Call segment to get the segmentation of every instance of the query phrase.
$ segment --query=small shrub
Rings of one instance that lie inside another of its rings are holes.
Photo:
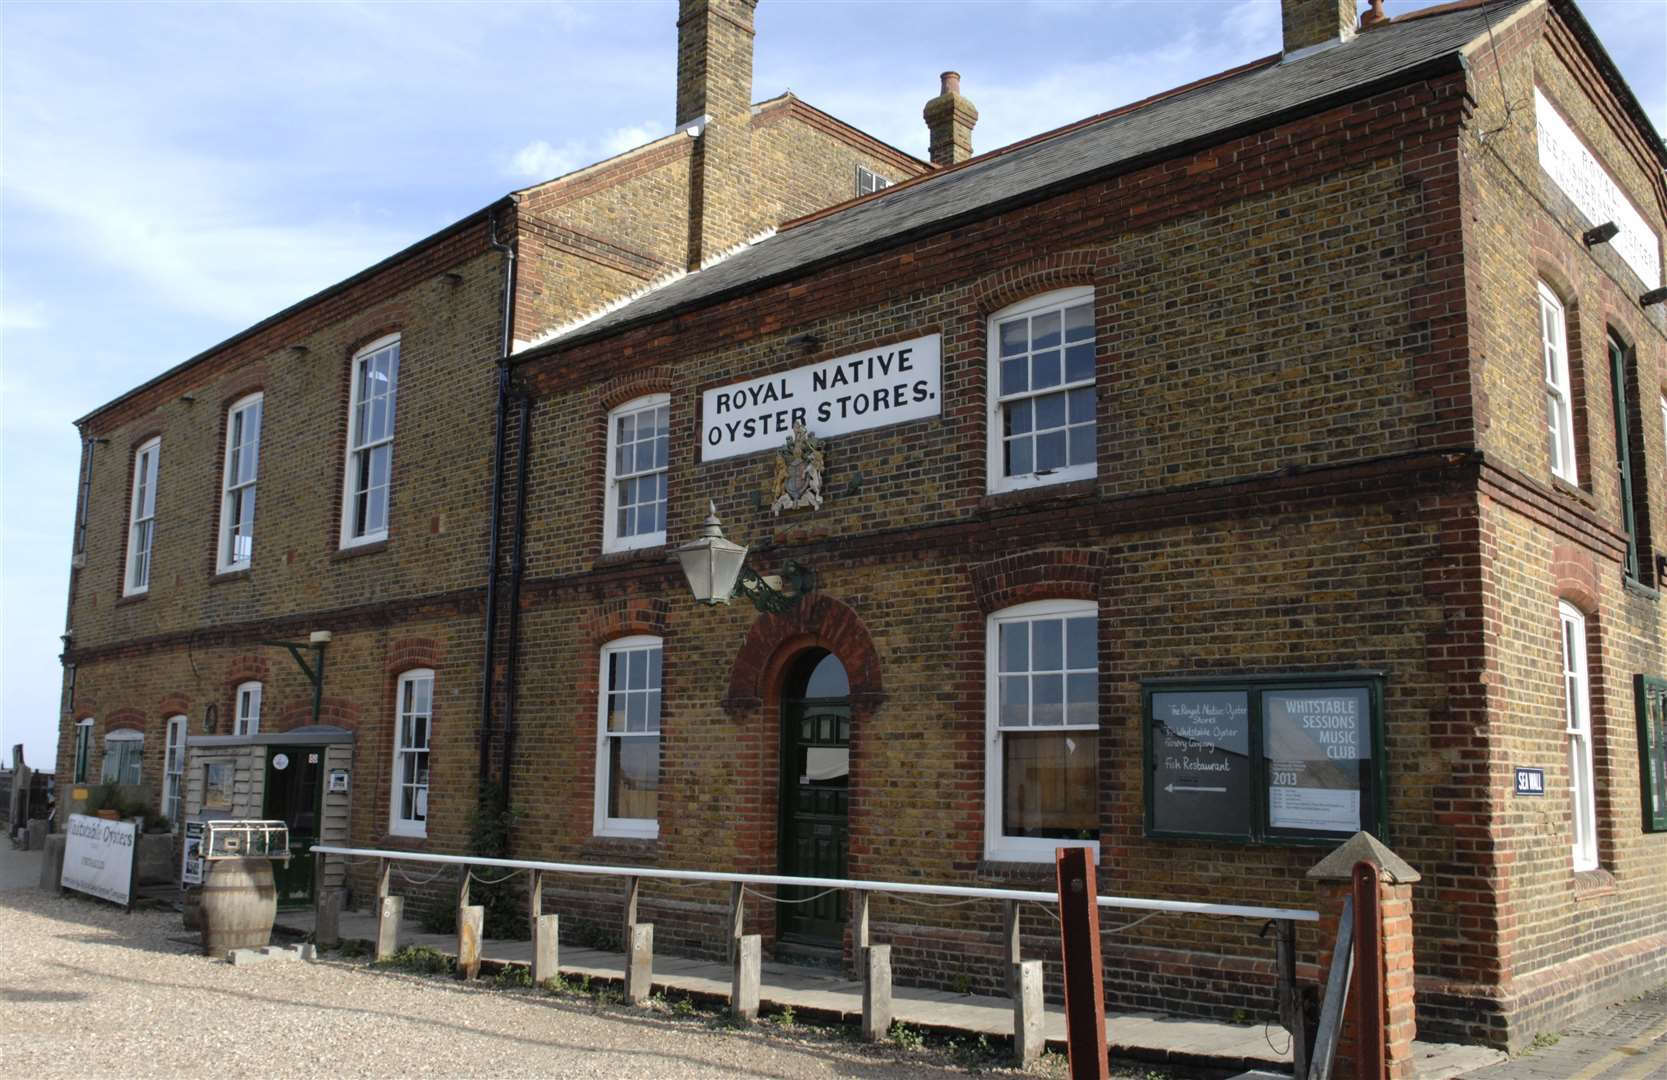
[[[925,1040],[923,1034],[900,1021],[894,1021],[887,1036],[900,1047],[909,1051],[920,1051],[924,1046]]]
[[[791,1030],[795,1028],[795,1013],[792,1005],[784,1005],[772,1018],[773,1022],[779,1027],[785,1030]]]
[[[381,962],[380,966],[413,972],[419,974],[449,974],[454,970],[455,962],[453,958],[427,945],[415,945],[402,948]]]
[[[691,997],[685,996],[676,1001],[672,1006],[672,1012],[676,1015],[685,1017],[694,1016],[698,1011]]]
[[[623,995],[621,991],[611,987],[601,987],[595,991],[594,1001],[597,1008],[602,1009],[617,1005],[623,1001]]]
[[[339,949],[339,954],[342,960],[357,960],[369,955],[370,949],[364,941],[356,939],[345,939],[340,942]]]
[[[958,973],[951,978],[950,985],[952,992],[959,995],[968,995],[971,991],[971,981],[970,976],[965,973]]]
[[[437,903],[423,907],[418,913],[418,921],[423,932],[431,934],[455,934],[457,929],[457,912],[455,906],[445,903]]]
[[[495,986],[506,989],[531,989],[534,985],[530,968],[518,965],[505,965],[499,971],[493,980]]]
[[[1541,1050],[1557,1045],[1560,1041],[1561,1036],[1558,1032],[1543,1031],[1535,1035],[1529,1050]]]

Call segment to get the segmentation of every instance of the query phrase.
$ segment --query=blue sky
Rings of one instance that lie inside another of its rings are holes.
[[[403,4],[8,3],[0,5],[0,747],[23,741],[32,764],[48,765],[55,752],[62,633],[78,458],[73,418],[257,320],[376,261],[503,194],[670,131],[674,98],[676,2]],[[1278,0],[1064,0],[1042,3],[764,1],[759,8],[755,100],[790,88],[807,101],[922,157],[927,149],[919,108],[937,92],[937,72],[956,68],[981,115],[973,145],[982,151],[1279,50]],[[1667,0],[1586,0],[1583,9],[1660,129],[1667,129]],[[1389,0],[1392,16],[1430,3]]]

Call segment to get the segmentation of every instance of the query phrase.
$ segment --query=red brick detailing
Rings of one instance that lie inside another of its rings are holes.
[[[406,671],[419,668],[439,669],[444,663],[444,644],[438,640],[425,637],[397,638],[386,650],[385,668],[389,674],[397,675]]]
[[[264,392],[268,383],[268,375],[266,361],[262,360],[251,363],[240,369],[227,379],[220,387],[220,408],[222,415],[220,446],[224,444],[224,414],[236,402],[252,394]]]
[[[975,594],[980,610],[986,614],[1025,602],[1047,599],[1098,600],[1101,578],[1109,566],[1109,557],[1101,550],[1053,548],[1023,552],[973,566],[970,570]]]
[[[874,699],[883,694],[880,658],[860,617],[851,608],[831,596],[818,593],[806,599],[785,615],[762,614],[755,619],[731,668],[726,708],[746,708],[778,697],[789,662],[807,647],[823,647],[836,654],[846,669],[853,699],[864,697]]]
[[[1016,264],[987,275],[972,285],[973,304],[980,318],[986,317],[997,310],[1037,294],[1074,286],[1093,285],[1102,256],[1098,250],[1076,250],[1058,253]]]
[[[599,401],[603,410],[610,411],[634,399],[656,393],[671,393],[676,384],[674,372],[665,364],[623,374],[602,384],[598,391]]]
[[[1558,597],[1573,604],[1589,617],[1599,610],[1599,575],[1595,559],[1589,552],[1566,541],[1561,541],[1555,546],[1552,567]]]
[[[383,305],[347,321],[344,326],[344,336],[347,342],[345,356],[350,360],[376,340],[402,332],[404,327],[412,321],[410,311],[405,303],[396,302]]]
[[[663,598],[623,598],[605,602],[590,620],[590,641],[597,650],[609,641],[628,636],[639,635],[666,636],[668,624],[669,602]]]
[[[1416,1030],[1414,998],[1414,959],[1412,913],[1413,885],[1382,882],[1379,886],[1380,925],[1383,945],[1384,1048],[1385,1080],[1409,1080],[1417,1074],[1413,1046]],[[1344,899],[1353,893],[1350,881],[1324,881],[1316,883],[1320,946],[1319,963],[1322,996],[1330,973]],[[1361,976],[1357,971],[1349,987],[1333,1070],[1336,1076],[1355,1076],[1360,1028],[1358,998]]]
[[[146,729],[145,715],[139,710],[131,708],[123,708],[115,711],[105,721],[104,729],[106,733],[118,730],[134,730],[143,733]]]
[[[363,710],[361,706],[349,700],[341,698],[325,697],[320,703],[318,723],[353,730],[357,729]],[[274,726],[278,731],[288,731],[313,724],[311,699],[285,707]],[[266,727],[267,722],[264,718],[262,728]]]
[[[249,654],[234,658],[229,662],[224,682],[227,687],[234,689],[237,684],[248,681],[258,681],[265,682],[270,679],[270,665],[266,657],[256,654]]]
[[[189,715],[192,707],[190,698],[182,694],[174,693],[162,698],[158,705],[158,713],[165,718],[181,714]]]

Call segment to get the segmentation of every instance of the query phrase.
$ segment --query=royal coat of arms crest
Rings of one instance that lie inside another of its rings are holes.
[[[777,453],[774,484],[775,497],[771,507],[773,514],[778,515],[784,510],[821,508],[822,502],[821,487],[825,458],[818,439],[810,433],[802,422],[795,422],[792,434]]]

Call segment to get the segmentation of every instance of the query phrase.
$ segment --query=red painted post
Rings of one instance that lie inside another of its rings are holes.
[[[1356,1077],[1360,1080],[1382,1080],[1386,1077],[1385,1054],[1384,944],[1380,902],[1379,871],[1370,863],[1363,861],[1355,864],[1353,871],[1355,973],[1357,1034]]]
[[[1069,1068],[1072,1080],[1108,1080],[1109,1075],[1103,990],[1103,974],[1094,865],[1088,848],[1056,848],[1056,870],[1059,898]]]

